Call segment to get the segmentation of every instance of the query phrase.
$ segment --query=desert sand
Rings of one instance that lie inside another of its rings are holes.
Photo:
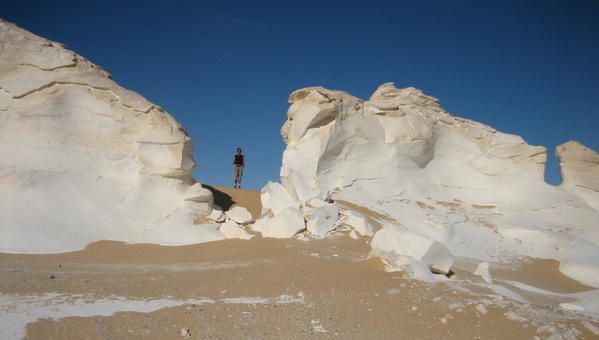
[[[367,238],[334,237],[321,240],[304,241],[293,239],[264,239],[258,236],[251,240],[232,240],[173,247],[104,241],[91,244],[82,251],[48,255],[0,254],[0,294],[4,301],[5,315],[10,315],[11,305],[5,301],[13,301],[13,309],[29,310],[3,326],[5,336],[8,329],[18,329],[17,324],[23,324],[23,335],[32,339],[84,338],[89,339],[124,338],[141,338],[180,339],[182,330],[186,337],[197,339],[265,338],[336,338],[345,339],[374,338],[529,338],[555,335],[592,339],[599,324],[569,311],[560,310],[553,301],[541,301],[537,304],[527,304],[511,301],[475,284],[481,279],[472,274],[468,263],[457,261],[455,275],[444,282],[428,283],[408,278],[398,273],[387,273],[379,258],[370,258]],[[551,290],[572,293],[591,289],[560,274],[554,262],[536,260],[516,266],[492,269],[493,280],[509,279]],[[254,214],[260,211],[259,193],[254,191],[211,186],[218,205],[244,205]],[[158,300],[155,310],[143,312],[134,303],[139,301],[147,309]],[[110,308],[115,312],[102,316],[85,316],[86,312],[101,315]],[[53,308],[40,314],[44,304]],[[63,307],[70,304],[80,306],[76,309]],[[68,309],[60,318],[61,309]],[[29,314],[28,324],[22,321]]]

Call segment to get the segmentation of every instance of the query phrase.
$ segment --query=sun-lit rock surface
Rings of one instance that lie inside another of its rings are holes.
[[[599,287],[599,235],[596,230],[599,220],[597,191],[599,187],[598,157],[595,152],[577,143],[568,143],[558,148],[564,180],[563,186],[556,187],[544,183],[545,147],[528,145],[521,137],[501,132],[478,122],[454,116],[442,109],[437,99],[426,95],[414,88],[397,89],[392,82],[381,85],[366,102],[345,92],[317,87],[306,88],[295,91],[289,97],[290,106],[281,133],[287,145],[282,158],[281,183],[288,193],[278,193],[280,197],[288,195],[294,198],[294,203],[285,198],[286,206],[299,206],[305,215],[310,215],[310,201],[317,200],[346,202],[370,213],[384,228],[374,231],[373,254],[380,250],[417,262],[403,261],[419,277],[430,275],[422,272],[422,264],[446,273],[452,256],[484,261],[504,262],[524,257],[556,259],[563,273],[589,286]],[[435,259],[443,262],[442,268],[434,268],[435,262],[422,261],[422,256],[408,253],[403,242],[391,242],[390,238],[402,239],[402,235],[417,235],[421,245],[419,255],[432,247],[450,251]],[[343,210],[337,226],[352,224]],[[355,226],[359,222],[353,221],[354,227],[362,236],[370,234],[368,228]],[[263,223],[267,225],[270,214],[267,206]]]
[[[238,224],[247,224],[252,221],[252,216],[248,210],[244,207],[238,206],[236,206],[225,212],[226,217],[231,220]]]
[[[216,222],[220,223],[225,221],[226,217],[226,215],[220,207],[216,205],[213,205],[212,210],[208,218],[213,221]]]
[[[137,243],[186,244],[223,239],[215,225],[194,225],[195,220],[210,213],[213,200],[212,193],[190,177],[195,166],[191,139],[177,121],[165,111],[136,93],[125,89],[115,83],[107,72],[59,44],[36,36],[6,21],[0,21],[0,252],[62,252],[80,249],[91,242],[108,239]]]
[[[592,208],[599,209],[599,154],[587,147],[575,141],[571,141],[557,147],[556,154],[560,160],[560,165],[562,176],[562,187],[573,192],[585,200]]]
[[[252,230],[261,233],[263,237],[276,238],[289,238],[294,236],[299,232],[306,228],[304,218],[299,208],[286,208],[278,214],[274,216],[270,215],[266,215],[258,220],[253,224],[251,226]]]
[[[226,220],[224,223],[220,224],[220,232],[228,239],[238,238],[239,239],[245,239],[247,240],[252,238],[253,236],[248,233],[243,229],[243,225],[238,224],[232,220]]]
[[[372,227],[366,218],[361,214],[357,212],[350,210],[342,210],[341,215],[342,213],[341,220],[342,224],[349,226],[356,232],[361,236],[373,236],[373,231]]]
[[[401,229],[395,226],[390,226],[380,230],[373,238],[371,244],[373,251],[385,261],[391,270],[400,269],[404,265],[408,265],[411,267],[418,267],[431,268],[443,274],[447,274],[450,270],[454,259],[445,245],[438,242],[412,232]],[[423,270],[422,279],[429,279],[429,275],[428,270]]]
[[[317,199],[312,199],[303,210],[304,214],[304,218],[306,221],[306,228],[311,234],[319,238],[326,236],[329,232],[335,229],[339,214],[339,209],[336,205]]]

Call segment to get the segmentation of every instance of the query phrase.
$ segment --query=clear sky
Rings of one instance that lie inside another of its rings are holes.
[[[259,189],[269,180],[276,180],[284,147],[279,130],[285,118],[288,94],[298,88],[318,85],[343,90],[367,99],[379,84],[393,80],[398,87],[414,86],[439,99],[446,110],[456,115],[480,121],[502,131],[522,135],[530,144],[546,146],[550,152],[546,181],[555,184],[560,182],[557,162],[554,157],[554,147],[573,138],[599,151],[599,1],[339,1],[114,1],[0,1],[0,16],[44,37],[60,42],[109,71],[120,85],[134,90],[164,108],[183,124],[194,140],[197,168],[195,177],[203,183],[231,185],[231,160],[236,147],[241,145],[246,155],[245,187]]]

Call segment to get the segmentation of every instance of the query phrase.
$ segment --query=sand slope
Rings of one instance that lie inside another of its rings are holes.
[[[247,208],[254,218],[259,218],[261,211],[260,193],[256,191],[250,190],[233,188],[221,186],[203,185],[203,186],[211,191],[214,197],[214,204],[218,205],[225,211],[236,205],[238,205]]]

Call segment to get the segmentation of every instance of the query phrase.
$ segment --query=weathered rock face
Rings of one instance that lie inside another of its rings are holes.
[[[111,80],[109,74],[94,64],[57,43],[38,37],[8,22],[0,21],[0,252],[54,252],[80,249],[90,242],[105,239],[133,242],[148,242],[166,244],[195,243],[223,238],[214,225],[194,226],[194,220],[210,213],[213,199],[211,193],[190,177],[195,166],[191,140],[183,128],[166,112],[134,92],[124,89]]]
[[[439,184],[476,192],[474,200],[480,202],[479,191],[500,182],[533,180],[542,183],[546,157],[545,148],[527,145],[520,137],[501,133],[487,126],[468,120],[452,116],[440,108],[437,100],[424,95],[417,89],[397,89],[391,84],[383,84],[372,96],[370,101],[364,102],[346,93],[318,88],[301,89],[290,96],[291,106],[282,133],[288,144],[284,154],[281,175],[283,184],[294,190],[300,201],[305,202],[313,197],[324,197],[333,190],[354,186],[356,181],[384,182],[384,188],[377,188],[377,195],[398,193],[398,187],[387,185],[393,183],[404,188],[407,178],[424,177],[426,184]],[[455,176],[456,172],[468,171],[471,176]],[[325,111],[327,119],[312,119],[324,116]]]
[[[370,243],[377,254],[390,254],[394,244],[403,244],[395,250],[395,256],[410,259],[401,263],[411,268],[413,274],[423,278],[430,278],[421,268],[442,264],[442,271],[446,271],[454,256],[466,257],[483,261],[506,261],[524,256],[558,259],[562,272],[586,284],[599,287],[599,234],[595,231],[599,220],[597,190],[599,183],[597,154],[578,144],[570,143],[558,148],[564,175],[564,185],[558,188],[544,183],[545,148],[527,144],[521,137],[500,132],[488,126],[466,119],[453,116],[440,107],[438,100],[414,88],[398,89],[390,82],[379,87],[367,102],[344,92],[315,87],[297,90],[289,96],[290,107],[281,133],[287,145],[282,158],[281,181],[288,193],[277,193],[286,206],[297,207],[309,222],[312,209],[309,202],[316,200],[340,202],[341,212],[338,225],[342,225],[352,206],[370,212],[384,226],[374,237],[379,241]],[[429,249],[448,249],[449,252],[435,251],[435,261],[430,263],[406,253],[405,235],[418,235],[420,247],[414,253],[426,254]],[[278,212],[267,208],[264,213],[280,220]],[[396,237],[400,242],[378,242]],[[385,261],[397,264],[398,259],[389,257]],[[377,236],[384,229],[386,237]],[[295,203],[284,197],[293,196]]]
[[[578,195],[588,204],[599,211],[599,154],[596,152],[575,141],[571,141],[557,147],[556,154],[560,160],[560,164],[562,176],[562,187]]]

